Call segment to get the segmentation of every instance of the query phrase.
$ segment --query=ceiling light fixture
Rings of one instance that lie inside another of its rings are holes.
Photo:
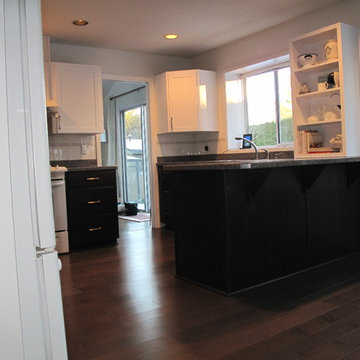
[[[77,26],[84,26],[88,25],[88,21],[81,19],[77,19],[73,21],[73,24]]]
[[[171,40],[177,39],[179,36],[176,34],[167,34],[163,36],[165,37],[164,38]]]

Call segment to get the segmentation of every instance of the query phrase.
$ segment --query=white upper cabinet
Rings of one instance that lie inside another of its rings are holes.
[[[184,132],[213,131],[218,131],[217,106],[217,85],[216,72],[201,70],[186,70],[169,72],[158,75],[155,79],[157,108],[158,112],[158,133]]]
[[[47,106],[56,106],[57,115],[52,117],[51,129],[52,133],[63,134],[88,133],[89,134],[101,133],[104,131],[103,126],[103,108],[101,67],[93,65],[83,65],[52,62],[44,65],[48,76],[46,82],[47,94]]]
[[[292,88],[294,135],[294,154],[296,158],[309,158],[360,155],[360,97],[358,31],[356,27],[341,23],[337,23],[298,37],[291,42],[290,47],[292,82]],[[299,58],[302,54],[311,63],[302,65]],[[318,58],[313,58],[315,53]]]

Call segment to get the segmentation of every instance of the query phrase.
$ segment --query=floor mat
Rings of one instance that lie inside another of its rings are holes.
[[[151,217],[149,213],[138,213],[137,215],[131,216],[119,216],[119,218],[126,220],[138,222],[150,221],[151,219]]]

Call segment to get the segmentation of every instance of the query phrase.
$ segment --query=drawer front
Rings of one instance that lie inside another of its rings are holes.
[[[115,186],[116,182],[116,170],[92,170],[90,171],[82,171],[70,172],[72,171],[66,173],[66,184],[68,187],[87,186],[94,186],[111,184]]]
[[[71,249],[83,246],[94,244],[106,244],[114,242],[118,238],[119,234],[118,225],[118,216],[93,216],[91,217],[87,217],[80,220],[73,224],[69,229],[69,245]]]
[[[116,188],[109,186],[110,187],[96,188],[90,189],[86,187],[77,189],[69,192],[68,201],[67,200],[68,208],[68,212],[71,218],[84,217],[82,216],[99,215],[107,213],[117,214],[117,199]]]

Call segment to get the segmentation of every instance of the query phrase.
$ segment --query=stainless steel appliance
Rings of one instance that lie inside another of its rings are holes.
[[[60,254],[69,252],[68,231],[67,215],[66,198],[65,176],[65,172],[67,171],[66,167],[61,167],[57,166],[55,167],[51,167],[51,175],[52,195],[54,214],[55,231],[56,239],[56,251]]]

